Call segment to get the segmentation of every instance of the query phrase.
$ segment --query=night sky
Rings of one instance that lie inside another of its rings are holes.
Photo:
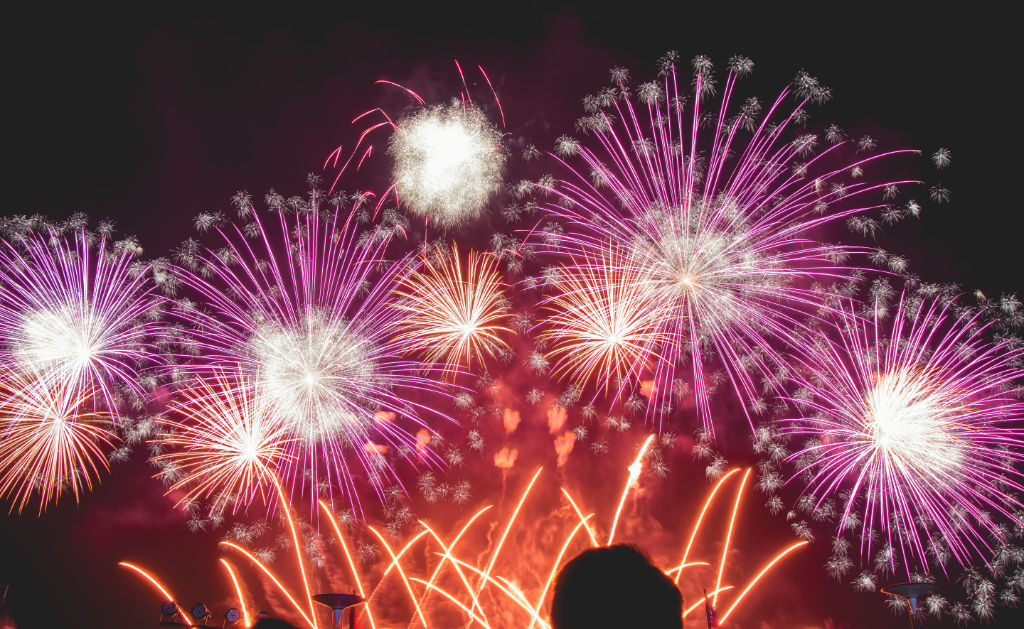
[[[991,295],[1024,291],[1019,275],[1018,158],[1011,153],[1021,140],[1016,101],[1019,36],[1005,15],[943,13],[933,8],[873,10],[856,3],[752,13],[737,6],[696,9],[679,2],[648,9],[629,1],[611,10],[482,3],[456,11],[403,10],[391,4],[336,3],[335,8],[256,10],[244,7],[163,14],[46,9],[5,17],[0,38],[2,73],[3,214],[41,213],[58,220],[76,211],[117,221],[119,233],[139,235],[147,256],[163,255],[190,234],[195,213],[228,209],[234,191],[246,188],[258,198],[272,186],[287,195],[301,193],[306,172],[318,171],[333,148],[355,141],[354,115],[397,98],[373,81],[384,77],[423,90],[430,100],[443,99],[460,89],[451,59],[485,67],[497,87],[512,134],[547,149],[582,113],[580,97],[606,84],[610,66],[627,65],[638,81],[653,76],[658,56],[673,48],[686,60],[705,53],[722,66],[731,54],[745,54],[758,64],[744,90],[767,99],[803,68],[832,88],[834,100],[811,115],[879,138],[884,147],[951,148],[954,163],[940,178],[952,192],[951,205],[928,205],[922,217],[881,235],[878,246],[909,256],[913,270],[927,281],[955,281]],[[226,595],[216,551],[217,534],[191,535],[140,451],[79,503],[63,503],[37,519],[33,512],[0,518],[0,584],[11,583],[8,606],[21,627],[155,627],[160,600],[116,562],[137,559],[188,591],[183,604]],[[805,609],[799,627],[902,626],[884,608],[879,595],[863,595],[828,580],[819,566],[823,557],[811,553],[783,567],[788,575],[773,605]],[[763,532],[747,529],[747,547],[788,534],[784,524],[773,518]],[[993,626],[1012,626],[1015,616],[1001,609]],[[752,616],[742,626],[761,626]]]

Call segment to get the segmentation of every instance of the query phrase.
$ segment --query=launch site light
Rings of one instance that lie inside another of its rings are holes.
[[[177,605],[172,601],[165,601],[161,606],[161,613],[162,617],[166,618],[170,618],[177,614],[178,610]]]
[[[224,615],[225,619],[228,624],[233,624],[237,622],[241,619],[241,614],[237,608],[231,607]]]
[[[196,620],[201,621],[209,616],[210,612],[203,602],[199,602],[192,606],[190,613],[192,617]]]

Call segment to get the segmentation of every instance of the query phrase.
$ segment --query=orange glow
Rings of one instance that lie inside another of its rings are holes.
[[[640,386],[640,394],[649,399],[651,399],[653,395],[657,392],[657,388],[654,380],[642,380]]]
[[[423,428],[420,428],[416,435],[417,445],[417,449],[422,453],[426,453],[426,446],[431,442],[431,436],[429,431]]]
[[[728,551],[742,494],[752,469],[747,468],[736,494],[736,498],[733,509],[723,548],[716,584],[716,590],[720,588]],[[713,594],[712,606],[717,604],[718,594]]]
[[[494,515],[493,504],[480,508],[451,536],[444,538],[425,522],[400,547],[391,545],[384,534],[369,524],[365,528],[386,551],[389,563],[362,572],[337,521],[326,503],[318,500],[323,515],[332,526],[358,593],[366,600],[364,607],[371,629],[378,627],[370,606],[386,599],[390,615],[380,621],[389,627],[479,626],[483,628],[511,626],[533,629],[551,629],[543,614],[557,573],[574,549],[599,545],[593,526],[594,514],[586,515],[564,486],[560,491],[573,511],[540,507],[545,514],[553,516],[556,529],[543,529],[551,544],[560,546],[558,552],[524,553],[521,547],[502,555],[505,546],[531,527],[536,504],[526,508],[544,468],[538,468],[516,499],[515,508],[501,518],[483,518],[486,514]],[[739,508],[751,471],[747,469],[736,491],[721,552],[714,550],[715,562],[685,561],[665,572],[677,580],[684,569],[696,566],[713,566],[717,574],[716,589],[709,591],[709,602],[735,587],[722,583]],[[316,619],[268,568],[242,547],[228,541],[220,544],[244,555],[272,582],[311,629],[317,629]],[[612,544],[626,497],[641,481],[643,462],[655,436],[646,437],[628,468],[627,483],[618,504],[608,541]],[[793,551],[807,542],[794,543],[772,558],[729,604],[719,622],[724,622],[767,573]],[[683,559],[688,559],[705,517],[724,484],[740,470],[733,469],[719,480],[711,491],[689,535]],[[220,559],[231,580],[247,623],[251,622],[238,573],[226,560]],[[414,610],[395,605],[395,581],[384,583],[393,569],[397,571]],[[697,602],[684,610],[684,617],[700,607],[705,599],[698,597]],[[307,599],[311,600],[310,582],[304,573],[302,583]],[[150,576],[144,575],[168,599],[170,594]],[[295,523],[290,522],[293,543],[300,539]],[[425,554],[438,560],[427,559],[426,568],[419,568]],[[296,555],[303,566],[300,546],[296,543]],[[454,622],[450,614],[466,614]],[[396,609],[405,619],[394,619]],[[529,617],[515,620],[521,611]],[[586,529],[589,540],[579,533]]]
[[[683,618],[696,609],[704,604],[706,598],[702,597],[696,602],[692,605],[683,612]],[[723,586],[716,589],[710,594],[713,595],[726,590],[733,589],[733,586]]]
[[[506,433],[511,434],[516,430],[521,421],[520,411],[509,408],[504,408],[503,423]]]
[[[453,562],[481,576],[488,583],[492,584],[505,594],[528,613],[531,615],[535,622],[539,622],[546,627],[551,626],[539,617],[537,610],[533,609],[521,592],[505,579],[501,578],[500,580],[485,574],[477,568],[467,563],[453,557]],[[474,596],[474,605],[478,604],[479,596]]]
[[[428,583],[433,584],[437,578],[446,561],[452,561],[453,557],[452,552],[465,533],[467,532],[474,521],[493,506],[490,505],[479,510],[462,528],[451,543],[446,546],[439,536],[422,521],[420,523],[434,538],[442,548],[445,551],[438,565],[434,570]],[[456,563],[452,562],[458,575],[469,594],[472,595],[472,589],[460,566]]]
[[[382,444],[378,444],[368,441],[364,445],[364,451],[370,454],[375,454],[382,455],[387,453],[389,449],[387,445]]]
[[[478,596],[485,582],[491,573],[506,539],[520,511],[543,468],[541,466],[535,473],[523,493],[505,528],[493,553],[487,568],[483,574],[483,578],[478,584],[476,594]],[[476,600],[473,604],[476,605]]]
[[[314,619],[316,616],[302,555],[301,546],[291,513],[290,505],[278,480],[275,474],[271,474],[280,502],[288,523],[295,549],[297,562],[299,567],[301,576],[309,607],[310,614],[309,618]],[[312,623],[315,629],[315,619]]]
[[[258,567],[263,573],[269,577],[272,581],[285,596],[304,620],[314,629],[316,629],[315,622],[305,613],[300,605],[292,596],[285,587],[269,569],[253,555],[243,548],[231,542],[221,540],[220,544],[236,550],[244,555]],[[307,585],[306,592],[307,596],[311,595]]]
[[[396,417],[396,413],[389,411],[376,411],[374,418],[376,422],[389,423],[394,421]]]
[[[410,584],[401,565],[398,558],[389,545],[384,537],[374,527],[370,526],[368,528],[377,538],[384,547],[386,551],[392,560],[392,565],[396,567],[399,574],[404,584],[415,607],[416,612],[425,628],[429,626],[426,619],[423,614],[417,599],[417,597]]]
[[[614,537],[623,506],[630,489],[634,486],[642,470],[642,460],[650,444],[654,437],[653,433],[646,438],[632,464],[628,467],[629,475],[621,496],[613,521],[607,544],[605,545],[611,545]]]
[[[580,528],[586,526],[586,521],[590,516],[576,525],[566,539],[554,562],[551,570],[535,606],[536,614],[540,611],[546,598],[548,590],[554,580],[558,570],[561,566],[563,558],[570,544],[575,537]],[[532,629],[535,623],[537,616],[535,616],[529,627]]]
[[[680,565],[666,571],[666,574],[669,575],[680,572],[684,569],[689,567],[700,566],[708,566],[711,564],[709,562],[701,561],[696,562],[692,562]]]
[[[410,580],[424,585],[426,589],[436,591],[444,596],[465,612],[470,618],[479,622],[483,625],[485,629],[490,629],[490,625],[486,621],[475,614],[473,610],[463,604],[457,599],[443,589],[420,579],[414,577]]]
[[[337,522],[330,510],[322,500],[318,500],[319,505],[331,524],[348,563],[354,579],[358,593],[364,600],[368,598],[359,577],[359,573]],[[375,629],[375,624],[368,599],[364,606],[366,613],[372,629]]]
[[[566,431],[565,433],[554,440],[554,446],[557,456],[557,466],[562,468],[568,460],[569,455],[573,450],[576,439],[576,434],[571,431]]]
[[[239,583],[229,563],[225,559],[221,558],[219,560],[224,566],[234,586],[243,617],[244,626],[248,628],[251,626],[251,621]]]
[[[494,455],[494,463],[496,467],[503,469],[509,469],[513,467],[518,455],[518,451],[513,448],[503,448]]]
[[[560,406],[553,406],[547,410],[546,416],[547,415],[549,430],[550,434],[555,434],[563,428],[567,420],[567,410]]]

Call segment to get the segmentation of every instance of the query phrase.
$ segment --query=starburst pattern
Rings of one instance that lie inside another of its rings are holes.
[[[9,371],[0,380],[0,499],[10,498],[12,511],[16,508],[20,513],[38,493],[40,516],[51,503],[57,503],[64,494],[71,493],[77,502],[82,492],[91,491],[93,484],[108,467],[105,451],[114,449],[117,438],[110,430],[110,416],[81,410],[90,404],[89,396],[70,386],[45,380],[30,380]]]
[[[416,260],[415,270],[405,277],[396,291],[397,300],[393,307],[402,313],[397,325],[399,331],[396,340],[411,352],[424,356],[429,363],[443,363],[450,372],[457,372],[461,366],[482,365],[486,359],[509,347],[502,335],[512,332],[504,324],[509,318],[509,303],[503,292],[506,287],[497,268],[497,257],[471,250],[464,263],[460,257],[457,245],[449,252],[437,248]]]
[[[760,396],[758,380],[766,379],[777,392],[776,367],[787,364],[778,344],[796,342],[795,330],[829,302],[831,284],[850,277],[854,269],[836,263],[857,248],[824,245],[812,237],[822,225],[856,216],[881,205],[871,200],[871,193],[901,182],[843,182],[843,174],[882,156],[862,157],[850,164],[837,153],[840,143],[815,154],[816,137],[804,135],[789,143],[782,138],[794,115],[785,113],[785,90],[764,112],[748,103],[734,116],[729,107],[737,79],[750,68],[738,62],[725,80],[718,116],[710,118],[711,134],[705,137],[704,99],[714,91],[708,59],[696,59],[692,104],[684,106],[674,62],[666,62],[662,79],[647,85],[634,98],[626,84],[615,85],[579,126],[595,140],[573,145],[581,166],[564,165],[574,174],[546,191],[558,199],[541,205],[566,221],[567,232],[550,245],[557,254],[603,260],[617,257],[644,274],[647,299],[665,313],[655,333],[677,339],[656,370],[656,408],[665,407],[677,366],[689,362],[699,413],[706,427],[713,431],[708,376],[716,362],[722,366],[745,407]],[[803,73],[795,88],[801,104],[828,97],[815,79]]]
[[[77,230],[69,240],[48,227],[37,233],[0,243],[0,362],[30,378],[43,380],[44,386],[76,395],[73,390],[103,406],[117,418],[119,401],[125,392],[141,398],[147,391],[143,383],[149,370],[165,362],[153,344],[163,333],[157,318],[164,303],[144,266],[139,269],[133,262],[134,252],[112,251],[103,237],[97,242],[85,231]]]
[[[230,504],[232,511],[245,506],[272,487],[278,470],[289,462],[287,429],[284,424],[259,397],[259,388],[243,376],[215,373],[211,378],[199,380],[181,392],[172,409],[172,416],[160,420],[161,431],[155,440],[168,450],[153,459],[163,468],[163,475],[175,479],[168,491],[184,491],[179,503],[207,499],[212,501],[211,513],[220,513]]]
[[[989,538],[1002,539],[999,518],[1015,518],[1012,512],[1021,508],[1022,475],[1014,465],[1024,460],[1024,404],[1017,397],[1022,351],[1004,341],[988,342],[984,336],[987,326],[977,313],[954,314],[951,301],[944,306],[937,300],[922,300],[914,311],[901,300],[889,326],[876,317],[868,320],[854,314],[852,306],[840,311],[836,338],[808,339],[799,350],[804,357],[798,381],[810,394],[794,400],[808,415],[788,422],[787,433],[809,439],[793,457],[807,481],[805,493],[819,503],[842,489],[847,492],[838,530],[859,527],[863,553],[871,553],[876,531],[884,534],[885,545],[876,560],[891,568],[900,557],[908,571],[915,560],[927,567],[928,545],[941,542],[961,564],[989,547]]]
[[[404,264],[385,265],[381,257],[391,238],[360,239],[352,225],[340,221],[337,211],[322,217],[313,196],[307,210],[291,221],[281,213],[278,229],[268,228],[253,214],[254,238],[235,225],[218,231],[224,248],[197,253],[193,265],[203,273],[180,267],[183,284],[201,297],[200,303],[181,308],[180,315],[189,328],[190,350],[184,353],[181,371],[205,377],[233,365],[285,427],[291,461],[281,473],[315,496],[325,480],[331,492],[340,490],[358,504],[356,468],[378,492],[392,474],[388,450],[415,447],[416,440],[404,424],[422,425],[438,415],[414,399],[422,393],[448,395],[431,375],[432,366],[402,358],[409,348],[396,340],[396,311],[387,304]]]

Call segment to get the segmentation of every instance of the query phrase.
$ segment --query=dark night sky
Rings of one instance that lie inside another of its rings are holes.
[[[0,149],[4,154],[2,213],[42,213],[58,219],[78,210],[117,220],[121,233],[138,234],[149,255],[161,255],[191,232],[191,219],[198,211],[228,208],[227,199],[240,188],[260,196],[271,186],[290,194],[302,190],[304,173],[317,170],[333,147],[354,141],[353,116],[394,96],[372,82],[383,77],[449,94],[456,89],[451,58],[484,66],[497,85],[511,128],[543,148],[568,130],[581,111],[580,97],[606,83],[608,67],[626,64],[639,79],[651,76],[662,52],[677,48],[685,60],[702,52],[721,64],[734,52],[750,56],[758,64],[749,91],[767,98],[803,67],[833,88],[834,102],[811,113],[854,130],[867,130],[890,145],[952,149],[953,165],[941,179],[954,192],[952,205],[929,207],[918,223],[902,226],[880,244],[908,255],[916,272],[930,281],[954,280],[989,293],[1024,292],[1018,273],[1018,205],[1011,193],[1020,165],[1011,152],[1022,138],[1015,120],[1019,36],[1006,16],[944,13],[933,8],[875,11],[856,3],[749,13],[735,5],[696,10],[679,1],[646,10],[631,1],[611,10],[485,3],[456,12],[403,11],[388,3],[338,3],[330,9],[184,11],[163,15],[44,8],[30,15],[5,15],[0,42],[3,85]],[[193,592],[221,583],[213,537],[190,536],[142,461],[122,466],[78,506],[67,503],[38,519],[30,515],[0,519],[0,583],[13,582],[10,606],[23,627],[92,626],[151,626],[157,605],[133,578],[113,566],[119,558],[136,557],[179,579],[192,579]],[[847,597],[840,605],[849,612],[866,601],[845,587],[821,586],[815,595]],[[879,605],[853,621],[895,623]],[[46,591],[57,600],[40,607]]]

